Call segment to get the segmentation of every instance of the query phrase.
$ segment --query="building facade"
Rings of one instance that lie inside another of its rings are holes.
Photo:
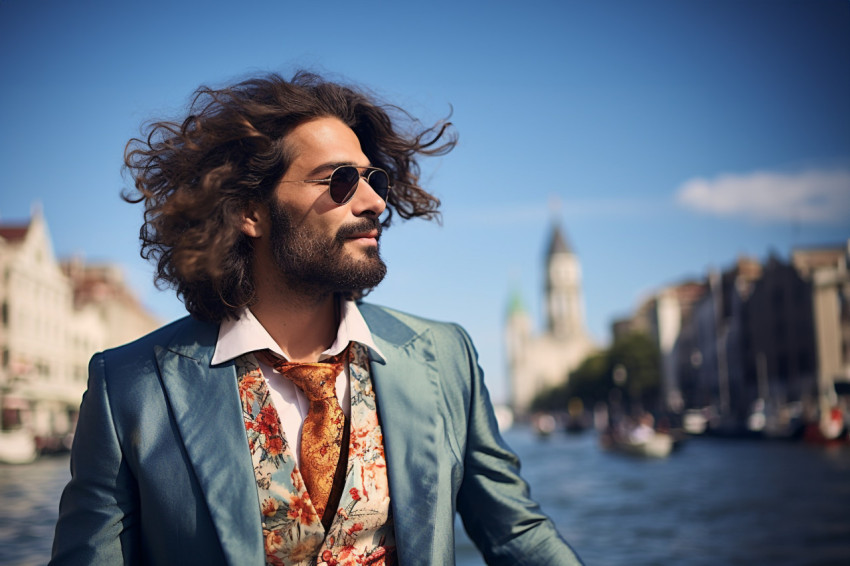
[[[560,227],[556,224],[552,229],[545,260],[544,287],[544,313],[546,324],[543,332],[535,333],[531,317],[517,293],[512,298],[508,310],[505,333],[507,364],[511,395],[511,408],[516,416],[523,416],[527,413],[534,398],[543,391],[567,381],[570,372],[578,366],[596,348],[586,329],[585,322],[581,267],[577,256],[569,245]]]
[[[86,385],[88,361],[94,352],[128,341],[156,328],[160,322],[144,309],[126,288],[116,267],[88,267],[80,260],[64,266],[55,259],[47,226],[40,211],[35,211],[28,223],[0,223],[0,400],[2,415],[2,430],[28,429],[44,449],[73,431],[77,411]],[[93,296],[88,291],[92,277],[102,279],[101,296]]]
[[[679,284],[667,286],[645,298],[632,316],[614,321],[612,325],[612,332],[615,341],[633,333],[645,334],[657,344],[661,360],[661,390],[663,406],[675,412],[681,411],[684,406],[684,401],[680,376],[680,367],[689,360],[691,353],[686,345],[691,327],[695,306],[708,290],[705,282],[688,281]]]
[[[850,416],[850,268],[850,238],[845,245],[793,250],[791,262],[801,275],[811,286],[812,315],[816,345],[817,387],[821,430],[829,430],[828,415],[837,408]]]
[[[704,280],[669,286],[642,302],[632,315],[613,324],[614,335],[640,330],[654,338],[661,351],[666,408],[677,412],[687,408],[709,410],[715,430],[730,432],[759,432],[769,435],[787,435],[794,426],[828,416],[837,408],[850,416],[850,277],[847,270],[850,241],[845,245],[793,251],[789,262],[773,254],[763,263],[751,258],[740,258],[725,271],[709,271]]]

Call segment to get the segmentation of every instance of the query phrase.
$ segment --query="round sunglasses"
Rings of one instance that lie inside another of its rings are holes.
[[[347,203],[354,195],[358,187],[360,179],[363,178],[376,193],[386,202],[391,186],[388,173],[382,169],[373,167],[364,167],[360,168],[350,165],[343,165],[334,169],[329,177],[323,179],[309,180],[300,180],[280,181],[284,183],[300,182],[324,184],[328,185],[330,196],[334,202],[341,205]]]

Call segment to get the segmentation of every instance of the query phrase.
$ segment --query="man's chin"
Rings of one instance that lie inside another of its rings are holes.
[[[357,291],[374,288],[382,281],[386,274],[387,266],[381,258],[377,247],[370,247],[365,249],[357,250],[346,249],[337,259],[331,271],[336,274],[330,278],[337,281],[340,286],[339,291]]]

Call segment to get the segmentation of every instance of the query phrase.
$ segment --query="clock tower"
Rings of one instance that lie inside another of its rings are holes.
[[[528,415],[535,397],[553,387],[564,384],[568,381],[570,374],[596,347],[584,326],[584,308],[582,296],[581,269],[578,258],[569,246],[559,225],[554,223],[543,268],[545,327],[541,333],[533,333],[531,319],[523,307],[517,293],[512,300],[507,317],[505,339],[507,366],[511,388],[511,406],[515,416],[521,418]]]
[[[581,285],[581,268],[577,257],[567,243],[560,226],[555,225],[546,258],[547,274],[545,292],[547,319],[547,331],[557,338],[567,340],[584,336],[584,318]]]

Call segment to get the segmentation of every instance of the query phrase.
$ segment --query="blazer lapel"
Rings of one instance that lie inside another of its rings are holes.
[[[194,322],[166,348],[157,347],[156,356],[164,389],[168,398],[175,422],[208,507],[227,561],[231,564],[263,564],[264,560],[257,490],[238,396],[235,367],[232,362],[215,367],[209,366],[217,335],[217,326]]]
[[[385,361],[373,359],[371,368],[387,458],[387,469],[399,557],[402,564],[429,563],[434,542],[438,494],[437,449],[438,419],[439,413],[436,409],[438,386],[434,349],[429,331],[419,334],[390,315],[369,305],[361,305],[361,310],[378,347],[384,355]]]

